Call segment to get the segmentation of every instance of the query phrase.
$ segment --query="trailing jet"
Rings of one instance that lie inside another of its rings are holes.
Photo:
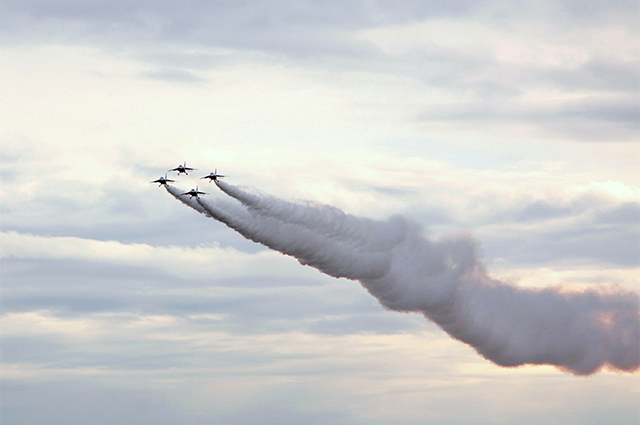
[[[187,167],[186,166],[186,160],[183,165],[179,165],[179,166],[173,169],[167,171],[177,171],[179,176],[182,173],[184,173],[188,175],[188,171],[191,171],[195,169]]]
[[[226,176],[217,174],[217,169],[215,169],[215,171],[206,176],[205,176],[200,179],[210,179],[209,182],[209,183],[212,181],[217,181],[218,179]]]
[[[166,186],[168,182],[176,182],[173,180],[167,179],[167,175],[165,172],[165,176],[151,182],[149,183],[159,183],[159,187],[163,185],[165,185]]]
[[[201,194],[205,194],[207,193],[198,191],[198,187],[195,188],[197,189],[192,189],[188,192],[182,193],[180,196],[188,195],[192,198],[191,199],[194,197],[199,198],[200,193]]]

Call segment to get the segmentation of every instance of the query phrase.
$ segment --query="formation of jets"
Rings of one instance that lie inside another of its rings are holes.
[[[188,171],[192,171],[197,169],[186,167],[186,161],[182,164],[173,169],[168,170],[168,172],[175,171],[179,174],[183,173],[188,176]],[[210,174],[199,179],[209,179],[209,182],[214,181],[218,181],[218,179],[226,176],[217,173],[217,168],[215,171],[210,173]],[[164,177],[161,177],[149,183],[159,183],[159,186],[166,185],[175,181],[167,178],[167,172]],[[197,185],[196,188],[189,191],[181,194],[181,196],[190,196],[191,198],[195,197],[198,198],[200,194],[205,194],[207,193],[198,191]]]

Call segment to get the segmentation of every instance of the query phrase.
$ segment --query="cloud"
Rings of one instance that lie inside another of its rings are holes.
[[[1,254],[2,258],[78,259],[100,261],[128,265],[138,265],[158,268],[176,276],[200,276],[214,274],[219,277],[236,276],[243,263],[258,275],[271,273],[267,270],[272,267],[268,264],[275,254],[264,251],[253,254],[244,254],[233,248],[221,248],[215,245],[204,247],[191,248],[174,246],[158,247],[137,243],[127,244],[116,241],[102,241],[70,237],[44,237],[10,231],[0,233],[2,249]],[[278,275],[286,274],[287,269],[291,270],[291,266],[286,266],[287,260],[283,258],[284,262],[278,271]]]
[[[559,131],[572,136],[575,140],[588,141],[592,140],[614,142],[634,142],[640,126],[638,119],[639,104],[637,100],[625,97],[609,100],[600,96],[589,99],[562,101],[556,105],[551,101],[535,104],[522,100],[514,103],[506,102],[495,105],[488,105],[478,102],[472,102],[436,108],[423,112],[418,118],[422,121],[433,121],[470,122],[483,126],[493,122],[514,123],[532,125],[544,132]],[[605,133],[610,136],[605,140]]]
[[[196,83],[202,82],[206,80],[190,72],[183,70],[176,70],[166,69],[164,70],[150,71],[142,74],[143,77],[148,78],[173,82]]]
[[[640,220],[640,203],[634,202],[626,202],[619,206],[616,206],[608,210],[600,212],[596,219],[596,223],[618,224],[622,223],[629,224],[637,224]]]
[[[73,319],[101,332],[70,338],[56,338],[48,346],[43,339],[56,335],[41,332],[39,338],[20,342],[9,339],[2,349],[46,348],[15,363],[3,363],[3,418],[40,421],[44,418],[82,424],[107,407],[118,407],[96,420],[167,424],[187,420],[203,424],[220,417],[240,423],[258,412],[288,412],[295,418],[335,418],[337,424],[384,424],[400,420],[404,423],[417,423],[431,417],[437,423],[487,421],[520,422],[524,411],[532,424],[551,413],[556,417],[566,417],[569,424],[580,424],[584,410],[584,399],[594,400],[593,415],[602,415],[617,405],[620,418],[634,417],[635,397],[633,393],[636,377],[625,380],[618,375],[604,373],[590,378],[591,386],[582,380],[570,379],[547,367],[517,369],[500,372],[486,363],[475,361],[467,347],[438,337],[437,333],[423,332],[388,335],[317,335],[297,332],[273,333],[269,335],[235,335],[215,330],[203,324],[164,316],[102,315]],[[3,323],[3,329],[16,330],[27,325],[43,332],[42,323],[61,324],[55,317],[41,313],[37,315],[15,315]],[[281,423],[278,415],[263,418],[263,422]],[[506,390],[504,376],[518,377]],[[508,400],[507,408],[496,410],[494,405]],[[155,405],[168,409],[156,417]],[[603,386],[607,387],[606,395],[596,391]],[[470,409],[455,409],[462,402]],[[34,402],[25,407],[25,396]],[[543,386],[552,382],[553,392]],[[539,403],[548,407],[540,413]],[[76,410],[67,415],[66,407]],[[320,412],[317,416],[304,412]]]
[[[185,2],[100,2],[33,1],[13,2],[8,6],[3,23],[8,42],[62,43],[116,46],[138,58],[157,63],[161,67],[151,75],[193,79],[190,69],[218,63],[213,49],[254,53],[254,60],[264,55],[276,61],[283,56],[317,66],[332,66],[331,62],[322,64],[323,58],[341,58],[340,66],[357,70],[382,71],[403,75],[409,74],[440,86],[447,80],[470,86],[485,79],[495,86],[500,84],[509,92],[519,92],[523,81],[540,82],[553,80],[582,88],[594,84],[630,84],[637,88],[637,56],[624,64],[610,56],[625,50],[633,55],[632,41],[637,30],[629,16],[634,16],[637,4],[622,1],[606,8],[593,4],[579,10],[561,2],[503,4],[490,1],[472,2],[462,0],[445,4],[409,0],[400,2],[380,1],[374,3],[358,1],[334,2],[329,6],[312,2],[257,2],[252,4]],[[587,67],[575,69],[575,62],[549,68],[540,63],[565,62],[574,56],[589,61]],[[504,58],[519,60],[530,57],[529,66],[519,70],[497,63]],[[169,52],[178,50],[172,60]],[[547,77],[539,73],[546,69]]]

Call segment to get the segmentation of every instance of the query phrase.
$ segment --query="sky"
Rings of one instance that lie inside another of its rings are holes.
[[[2,421],[8,424],[373,424],[637,424],[640,419],[640,376],[608,369],[580,377],[549,365],[497,366],[420,314],[388,310],[356,280],[335,278],[246,239],[228,227],[181,204],[156,184],[148,184],[183,162],[196,169],[187,176],[168,173],[183,191],[198,186],[212,202],[229,198],[213,184],[199,178],[217,169],[227,183],[285,200],[330,205],[355,216],[379,220],[398,214],[420,225],[425,238],[436,241],[462,235],[475,242],[488,276],[519,288],[555,288],[560,292],[618,290],[638,294],[640,275],[640,66],[639,7],[636,1],[315,1],[206,2],[202,1],[7,0],[2,11],[0,190]]]

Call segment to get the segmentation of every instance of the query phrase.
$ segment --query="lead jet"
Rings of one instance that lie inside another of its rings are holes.
[[[199,198],[200,193],[201,194],[205,194],[207,193],[198,191],[198,187],[195,188],[197,189],[192,189],[188,192],[183,193],[179,196],[183,196],[188,195],[193,199],[193,197]]]
[[[195,170],[192,168],[186,167],[186,160],[183,165],[179,165],[179,166],[173,169],[167,171],[177,171],[179,176],[181,173],[185,173],[187,176],[189,171]]]
[[[172,182],[176,182],[173,180],[171,180],[167,178],[167,174],[165,172],[165,176],[151,182],[149,183],[159,183],[159,187],[163,185],[167,186],[167,183]]]
[[[205,176],[200,179],[210,179],[209,182],[209,183],[212,181],[217,181],[218,179],[226,176],[217,174],[217,169],[215,169],[215,171],[206,176]]]

